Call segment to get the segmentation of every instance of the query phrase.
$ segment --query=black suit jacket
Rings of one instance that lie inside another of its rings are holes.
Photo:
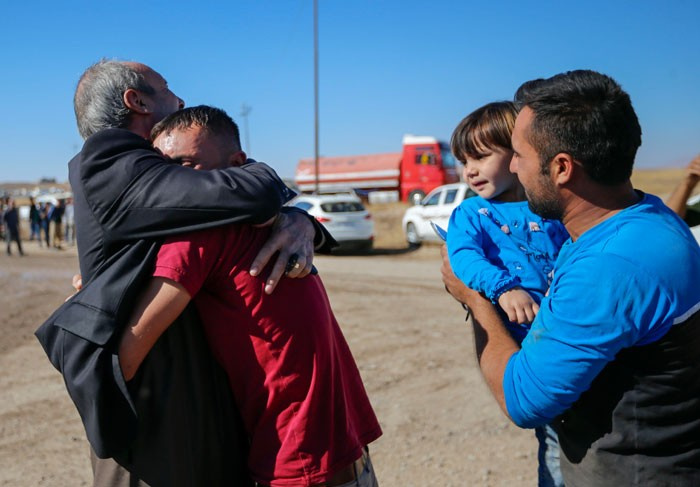
[[[54,366],[63,374],[68,391],[82,418],[88,439],[98,457],[129,458],[138,431],[145,426],[138,423],[138,408],[120,370],[117,353],[120,332],[131,311],[131,304],[151,272],[160,243],[160,237],[235,222],[262,223],[276,214],[283,203],[293,195],[269,167],[258,162],[218,171],[196,171],[169,163],[145,140],[129,131],[118,129],[106,129],[87,139],[82,150],[69,164],[69,175],[74,197],[78,249],[84,288],[56,311],[35,333]],[[328,248],[335,242],[324,230]],[[181,428],[192,426],[183,422]]]

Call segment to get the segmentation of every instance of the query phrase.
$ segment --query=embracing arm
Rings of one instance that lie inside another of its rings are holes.
[[[498,313],[493,305],[479,293],[467,287],[456,277],[451,268],[446,246],[442,246],[441,252],[443,257],[441,270],[446,290],[458,301],[466,305],[472,314],[472,321],[474,332],[476,353],[482,373],[491,391],[504,413],[508,416],[504,395],[503,384],[503,378],[507,364],[511,357],[519,348],[506,329]]]
[[[146,356],[161,335],[183,311],[191,299],[189,294],[181,284],[163,277],[154,277],[150,281],[141,295],[123,333],[120,341],[118,354],[120,364],[124,377],[127,381],[132,379]]]
[[[101,226],[110,241],[116,241],[158,237],[225,223],[241,222],[262,223],[276,215],[282,205],[293,195],[269,166],[257,163],[211,171],[197,171],[175,164],[156,151],[148,141],[126,130],[109,129],[100,132],[86,141],[76,165],[77,176],[90,210]]]

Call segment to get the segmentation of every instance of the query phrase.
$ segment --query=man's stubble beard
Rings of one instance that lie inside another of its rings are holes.
[[[550,180],[543,176],[540,180],[541,183],[539,195],[534,195],[526,191],[527,200],[529,209],[534,213],[546,219],[562,221],[564,214],[564,209]]]

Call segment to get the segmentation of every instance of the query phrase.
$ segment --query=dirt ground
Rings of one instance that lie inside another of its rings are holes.
[[[408,252],[399,224],[406,205],[398,203],[370,208],[376,220],[377,249],[372,255],[317,257],[316,264],[326,284],[337,317],[352,349],[385,434],[370,447],[381,486],[524,486],[536,484],[536,442],[533,432],[517,429],[505,419],[484,383],[476,364],[470,325],[465,322],[463,309],[444,292],[439,273],[439,247],[431,246]],[[0,354],[0,486],[36,486],[67,487],[91,485],[88,447],[79,417],[66,392],[60,375],[51,366],[32,333],[71,292],[70,281],[78,266],[75,250],[48,251],[31,242],[24,244],[28,256],[21,258],[0,254],[0,308],[2,335]],[[683,173],[681,169],[635,172],[632,179],[637,188],[666,197]]]
[[[384,249],[367,256],[343,256],[317,257],[316,264],[326,284],[335,311],[357,361],[385,434],[370,447],[381,486],[536,485],[536,443],[533,433],[510,425],[498,408],[482,380],[474,356],[471,332],[460,306],[444,292],[439,273],[439,248],[432,246],[413,251]],[[0,308],[3,337],[0,352],[0,486],[78,486],[91,484],[88,447],[79,417],[66,392],[60,375],[51,366],[32,333],[70,293],[70,279],[78,267],[75,250],[49,251],[25,242],[26,257],[0,255]]]

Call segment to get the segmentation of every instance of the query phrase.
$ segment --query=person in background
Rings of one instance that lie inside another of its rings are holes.
[[[6,251],[8,256],[12,255],[11,248],[11,244],[13,241],[16,243],[20,256],[24,255],[21,243],[19,216],[14,199],[10,198],[7,202],[6,206],[2,213],[2,221],[4,225],[6,243],[7,245]]]
[[[452,134],[451,149],[456,158],[464,164],[464,179],[478,195],[465,200],[452,212],[447,235],[447,247],[453,272],[469,287],[485,295],[498,309],[511,335],[518,344],[524,339],[549,287],[553,267],[561,246],[570,237],[560,222],[540,217],[529,210],[524,191],[516,175],[508,170],[513,154],[511,135],[518,111],[512,101],[490,103],[476,110],[463,119]],[[549,424],[535,428],[535,433],[538,440],[538,483],[540,487],[563,486],[559,464],[559,447],[556,433]]]
[[[667,206],[677,214],[690,226],[700,225],[700,202],[690,206],[687,205],[687,201],[700,180],[700,155],[697,155],[685,169],[685,173],[682,179],[672,192],[666,202]]]
[[[65,199],[58,199],[58,205],[54,207],[50,213],[49,218],[53,225],[53,247],[58,250],[62,250],[63,230],[63,217],[65,209]]]
[[[63,218],[64,226],[64,238],[66,243],[71,246],[75,246],[75,228],[74,209],[73,198],[69,196],[66,200]]]
[[[30,197],[29,219],[30,221],[30,236],[29,240],[32,241],[36,239],[41,247],[42,236],[41,238],[41,220],[38,207],[33,197]]]
[[[47,249],[50,248],[50,219],[49,214],[52,210],[53,206],[50,202],[40,203],[39,211],[40,221],[40,227],[44,237],[44,241]]]

